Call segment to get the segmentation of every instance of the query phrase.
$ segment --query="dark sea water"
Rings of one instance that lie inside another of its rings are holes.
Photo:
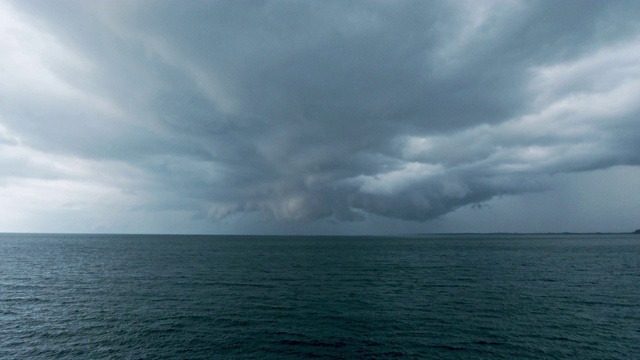
[[[271,237],[84,235],[23,235],[0,234],[0,359],[211,359],[299,359],[303,358],[368,359],[406,358],[443,359],[510,359],[517,358],[640,359],[640,235],[458,235],[395,237]]]

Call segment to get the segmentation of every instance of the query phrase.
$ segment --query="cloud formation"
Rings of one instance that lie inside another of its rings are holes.
[[[640,4],[632,1],[450,1],[322,1],[181,2],[171,1],[0,1],[0,157],[0,184],[8,195],[25,194],[25,188],[62,194],[51,206],[83,207],[77,198],[105,205],[105,211],[141,210],[182,212],[183,216],[219,220],[249,212],[283,221],[359,221],[375,216],[424,221],[500,196],[546,189],[549,175],[640,164],[640,22]]]

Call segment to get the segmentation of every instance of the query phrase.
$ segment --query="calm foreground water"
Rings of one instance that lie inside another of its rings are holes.
[[[0,234],[0,359],[76,358],[83,359],[165,359],[251,358],[256,359],[342,358],[353,359],[421,358],[430,359],[519,358],[640,359],[640,235],[450,235],[414,237],[271,237],[80,235],[22,235]]]

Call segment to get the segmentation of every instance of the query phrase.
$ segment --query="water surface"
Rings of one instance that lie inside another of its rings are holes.
[[[384,359],[389,358],[495,359],[532,358],[630,359],[640,355],[640,236],[630,235],[446,235],[390,237],[278,237],[83,235],[52,235],[0,234],[0,358],[164,359],[247,358],[261,359],[338,358]]]

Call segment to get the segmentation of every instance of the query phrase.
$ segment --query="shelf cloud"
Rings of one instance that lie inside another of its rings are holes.
[[[479,209],[494,198],[548,190],[553,174],[575,174],[618,166],[640,166],[640,3],[633,1],[208,1],[0,1],[0,200],[22,203],[19,214],[0,209],[8,224],[28,224],[28,217],[68,218],[72,214],[106,229],[117,229],[118,212],[167,213],[214,223],[251,213],[277,223],[329,221],[341,222],[366,221],[374,217],[421,221],[433,220],[464,207]]]

